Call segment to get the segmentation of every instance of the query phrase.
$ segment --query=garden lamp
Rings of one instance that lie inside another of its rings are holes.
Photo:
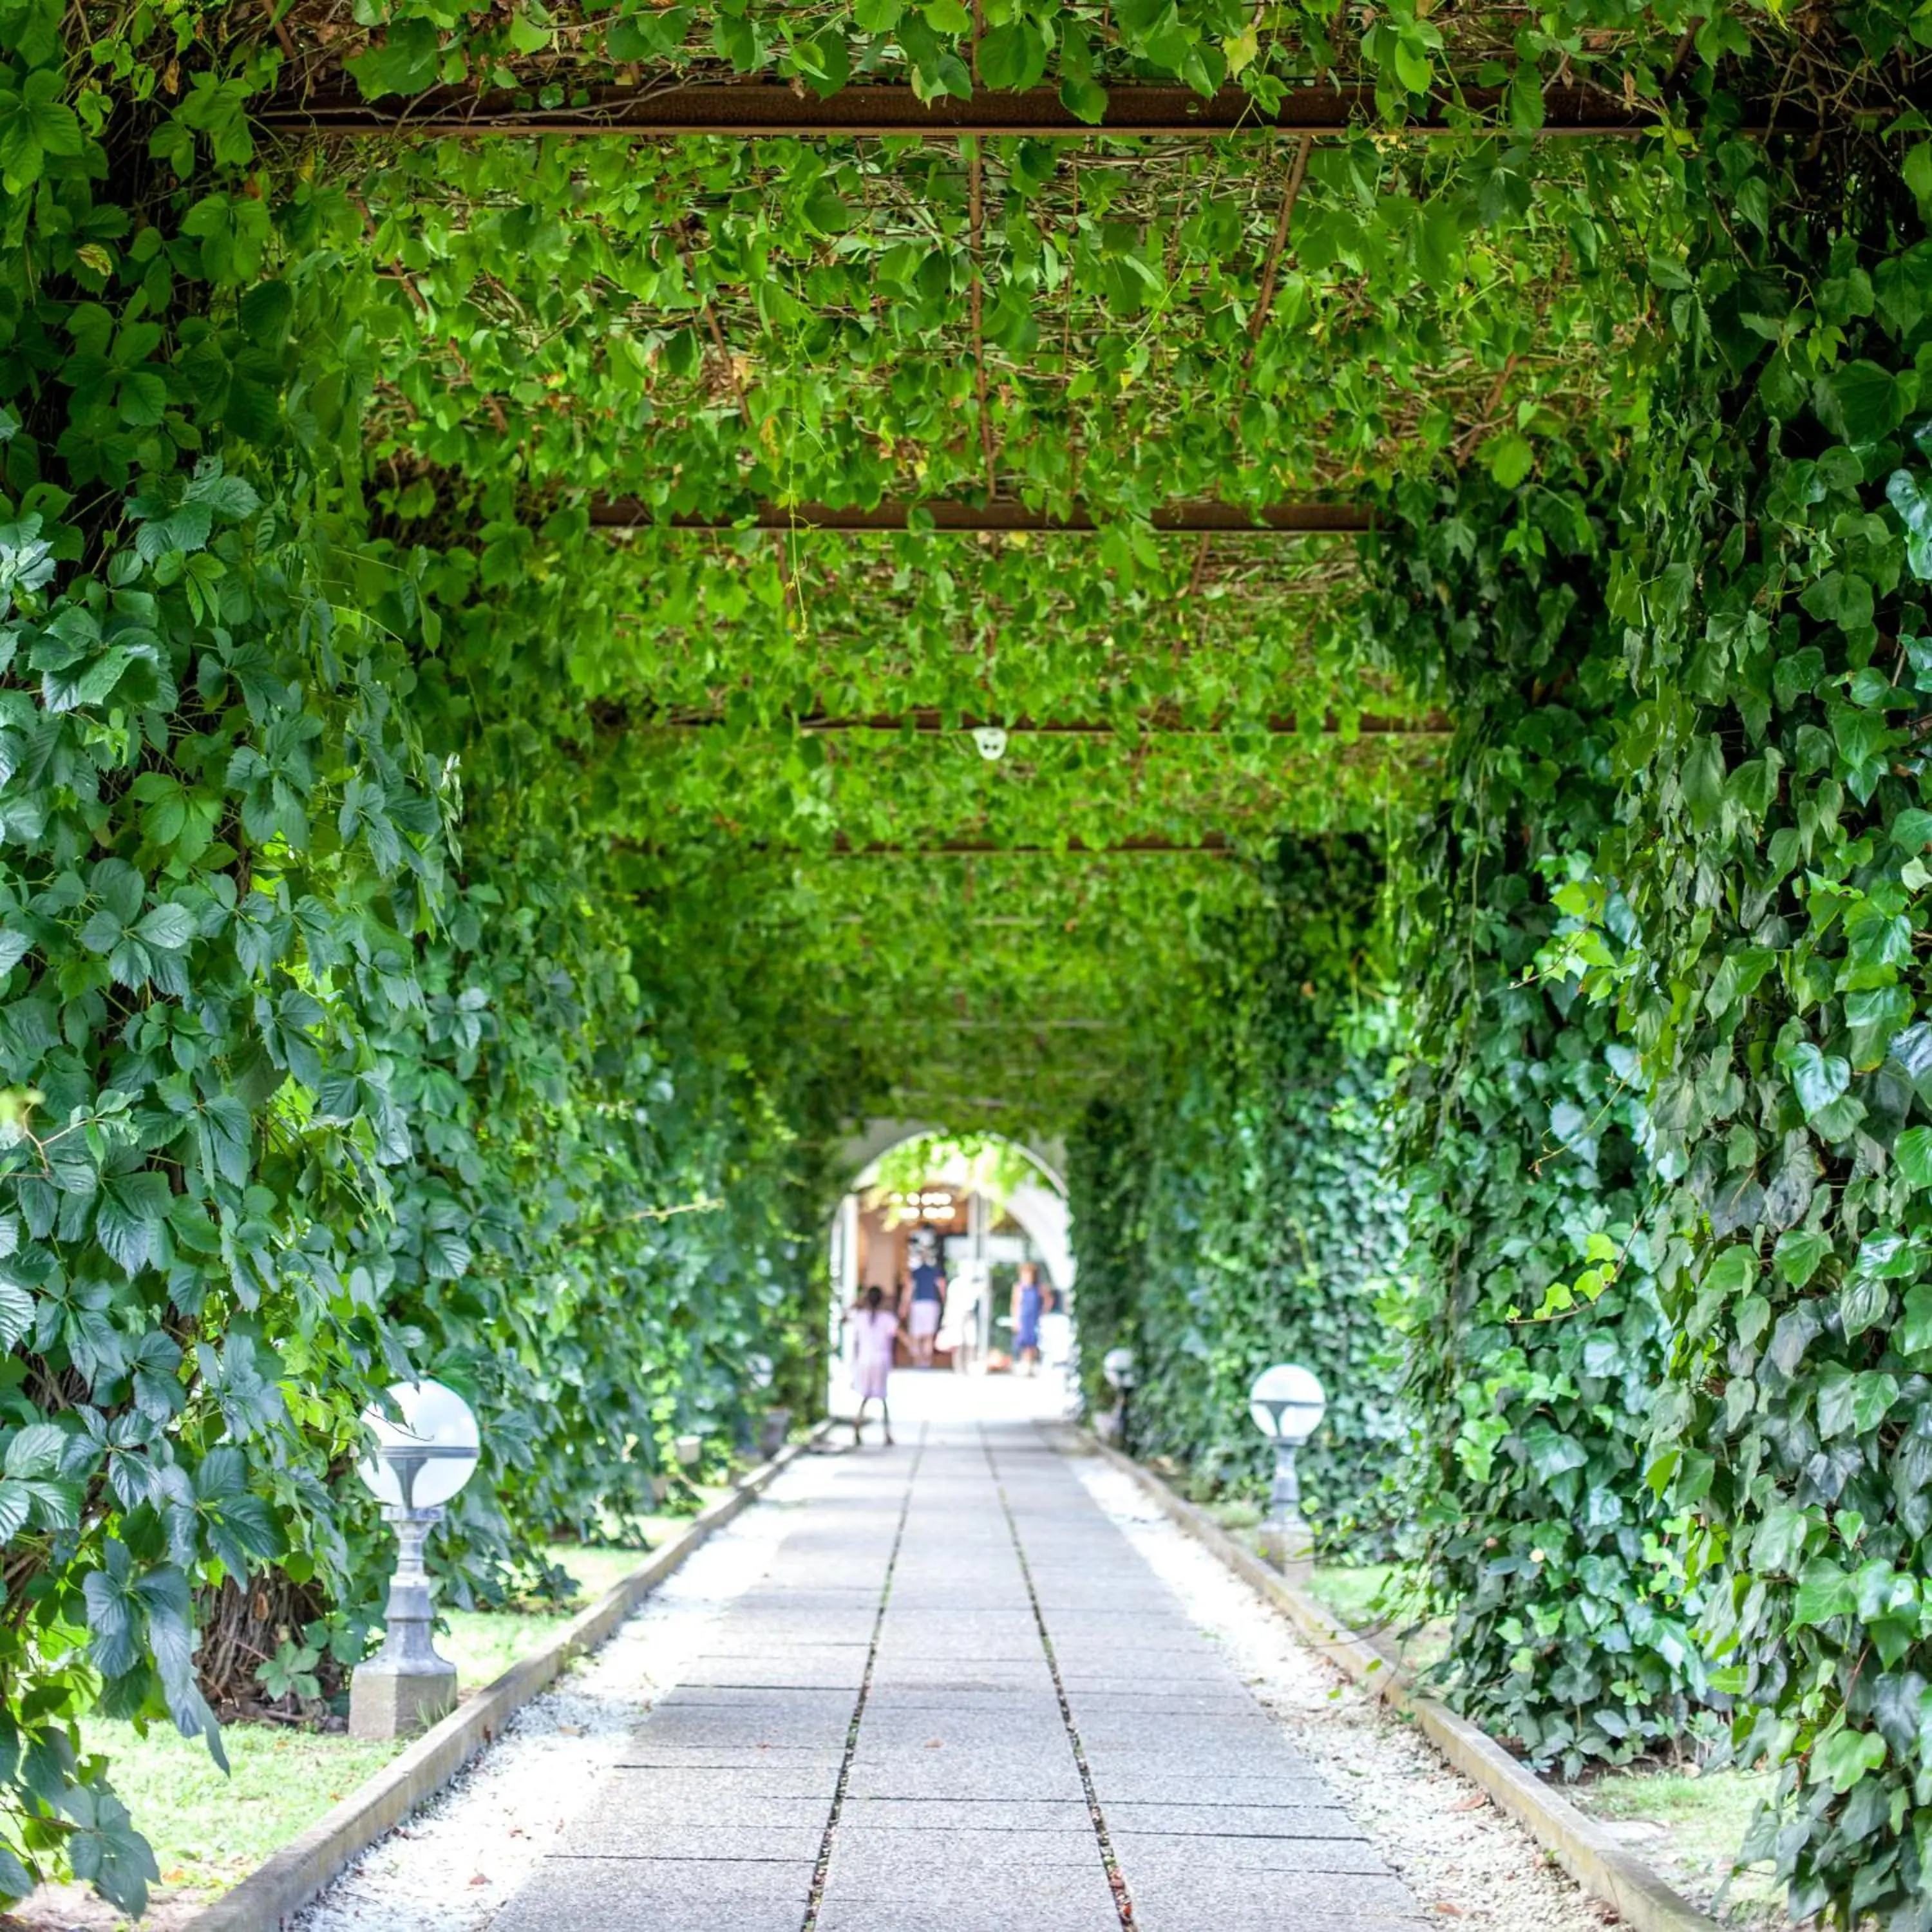
[[[1280,1364],[1264,1370],[1250,1389],[1250,1414],[1256,1426],[1274,1445],[1275,1465],[1268,1515],[1260,1528],[1263,1554],[1276,1564],[1305,1560],[1312,1551],[1312,1536],[1300,1513],[1296,1451],[1309,1440],[1324,1417],[1327,1403],[1322,1386],[1313,1372],[1299,1364]]]
[[[1131,1394],[1138,1379],[1134,1354],[1131,1348],[1124,1346],[1108,1350],[1101,1360],[1102,1376],[1116,1394],[1115,1408],[1095,1418],[1095,1431],[1102,1441],[1126,1445],[1128,1408]]]
[[[383,1644],[376,1655],[357,1666],[352,1678],[350,1732],[358,1738],[392,1738],[424,1729],[455,1706],[456,1668],[436,1653],[432,1641],[433,1585],[423,1566],[427,1534],[478,1465],[480,1437],[476,1418],[463,1398],[440,1382],[426,1380],[393,1385],[387,1393],[397,1417],[373,1405],[361,1418],[374,1440],[374,1452],[358,1465],[358,1475],[382,1504],[385,1518],[396,1526],[398,1560],[388,1588]]]

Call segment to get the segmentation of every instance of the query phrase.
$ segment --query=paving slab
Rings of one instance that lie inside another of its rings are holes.
[[[982,1828],[1014,1834],[1072,1830],[1082,1832],[1093,1843],[1090,1810],[1084,1798],[1062,1799],[1017,1798],[1005,1795],[982,1799],[929,1799],[856,1796],[848,1791],[841,1812],[840,1832],[850,1826],[921,1833],[966,1828]]]
[[[815,1932],[1121,1932],[1121,1922],[1112,1894],[1077,1902],[1056,1899],[1034,1909],[998,1904],[982,1906],[971,1901],[910,1902],[901,1894],[872,1899],[847,1895],[826,1902],[816,1922]],[[763,1932],[763,1928],[747,1926],[743,1932]]]
[[[1212,1868],[1204,1861],[1186,1869],[1138,1868],[1123,1861],[1138,1927],[1184,1932],[1210,1926],[1215,1932],[1319,1932],[1330,1926],[1345,1932],[1383,1932],[1390,1925],[1412,1924],[1420,1917],[1407,1888],[1396,1878],[1361,1875],[1293,1875]]]
[[[913,1888],[922,1873],[938,1868],[956,1894],[985,1897],[1022,1887],[1032,1873],[1064,1869],[1086,1875],[1103,1871],[1100,1854],[1090,1820],[1084,1819],[1076,1826],[1036,1831],[1024,1835],[1024,1841],[995,1823],[974,1827],[938,1826],[916,1832],[854,1822],[842,1815],[835,1835],[830,1874],[833,1882],[865,1892]]]
[[[799,1932],[816,1870],[814,1864],[712,1860],[681,1863],[622,1859],[550,1858],[491,1923],[490,1932]]]
[[[1178,1835],[1116,1828],[1109,1820],[1110,1834],[1118,1860],[1136,1883],[1174,1876],[1184,1877],[1208,1863],[1217,1874],[1240,1872],[1296,1874],[1301,1876],[1389,1876],[1388,1864],[1366,1838],[1298,1838],[1256,1834],[1208,1836],[1200,1834]]]
[[[773,1822],[769,1806],[759,1808],[754,1850],[748,1847],[745,1818],[723,1813],[707,1820],[665,1820],[596,1806],[566,1832],[554,1856],[695,1862],[754,1858],[810,1864],[818,1858],[823,1843],[826,1804],[822,1802],[815,1807],[817,1815],[791,1824]]]
[[[1172,1837],[1197,1834],[1204,1837],[1240,1835],[1331,1840],[1366,1837],[1346,1810],[1335,1804],[1226,1804],[1114,1799],[1106,1804],[1106,1821],[1116,1837],[1130,1832],[1156,1833]]]

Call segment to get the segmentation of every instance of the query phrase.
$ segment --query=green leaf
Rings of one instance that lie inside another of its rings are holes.
[[[1899,376],[1871,361],[1860,358],[1844,366],[1820,380],[1821,410],[1828,424],[1850,442],[1876,442],[1897,429],[1911,412],[1918,397],[1916,375]]]
[[[1045,74],[1048,51],[1046,39],[1030,20],[1023,17],[1010,25],[990,28],[980,39],[978,49],[979,72],[983,85],[997,89],[1019,91],[1036,86]]]
[[[404,20],[389,27],[383,44],[343,62],[365,99],[374,100],[392,94],[410,94],[430,86],[436,77],[440,55],[440,42],[434,28],[425,20]]]
[[[1932,1129],[1922,1126],[1906,1130],[1894,1144],[1894,1154],[1901,1173],[1915,1188],[1932,1187]]]
[[[1068,112],[1087,125],[1098,126],[1104,121],[1108,106],[1108,94],[1106,88],[1092,79],[1067,76],[1062,80],[1059,98]]]
[[[99,1194],[94,1222],[94,1236],[109,1256],[130,1276],[146,1266],[158,1252],[159,1234],[172,1195],[165,1176],[152,1169],[108,1178]]]
[[[1712,1293],[1729,1298],[1739,1295],[1750,1288],[1756,1280],[1759,1265],[1754,1247],[1748,1242],[1729,1245],[1718,1253],[1703,1273],[1703,1287]]]
[[[1819,1431],[1826,1439],[1849,1432],[1865,1434],[1880,1426],[1898,1396],[1898,1384],[1891,1375],[1876,1372],[1852,1372],[1833,1363],[1820,1371],[1816,1400]]]
[[[426,1270],[433,1279],[457,1280],[468,1273],[472,1255],[468,1243],[452,1230],[431,1230],[425,1238],[424,1251]]]
[[[1852,1614],[1856,1604],[1851,1577],[1838,1564],[1824,1558],[1808,1563],[1800,1574],[1790,1627],[1793,1629],[1825,1623],[1834,1618]]]
[[[0,1273],[0,1347],[11,1350],[34,1326],[37,1307],[32,1292],[7,1275]]]
[[[1514,430],[1489,437],[1477,450],[1478,459],[1486,466],[1499,487],[1513,490],[1526,480],[1534,467],[1534,448],[1526,437]]]
[[[187,946],[194,937],[196,928],[193,915],[178,904],[159,904],[147,913],[134,928],[136,935],[146,944],[164,950],[179,950]]]
[[[0,84],[0,172],[11,187],[27,188],[41,178],[46,158],[77,157],[82,152],[83,134],[78,117],[62,98],[64,90],[62,74],[50,67],[31,71],[17,88]]]
[[[1814,1119],[1847,1094],[1852,1075],[1849,1061],[1840,1055],[1826,1056],[1816,1044],[1807,1041],[1798,1045],[1786,1060],[1799,1103],[1808,1118]]]
[[[1886,1748],[1883,1739],[1876,1733],[1840,1728],[1820,1740],[1814,1754],[1814,1781],[1821,1777],[1840,1796],[1852,1790],[1868,1772],[1877,1771],[1886,1762]]]
[[[56,1473],[67,1438],[65,1432],[50,1421],[30,1424],[18,1430],[8,1442],[4,1455],[4,1473],[9,1478],[22,1478],[47,1477]]]

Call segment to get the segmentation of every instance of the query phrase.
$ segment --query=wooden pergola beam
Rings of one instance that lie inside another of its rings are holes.
[[[1384,126],[1372,85],[1292,85],[1272,112],[1238,86],[1206,98],[1183,86],[1126,83],[1110,88],[1103,120],[1094,125],[1074,116],[1050,86],[1014,92],[976,87],[970,97],[920,100],[908,85],[879,82],[849,86],[825,98],[782,80],[608,83],[573,88],[567,105],[542,106],[534,90],[434,87],[398,103],[364,101],[353,86],[335,76],[307,93],[291,90],[271,98],[254,116],[258,127],[283,134],[354,137],[410,134],[461,138],[538,136],[885,136],[1188,139],[1259,134],[1320,138]],[[1546,87],[1540,137],[1641,138],[1658,132],[1658,112],[1631,105],[1606,89],[1570,85]],[[1400,131],[1428,136],[1492,134],[1514,138],[1501,88],[1467,86],[1454,116],[1432,102],[1409,118]],[[1820,131],[1816,117],[1792,118],[1788,104],[1747,102],[1738,133],[1808,136]]]
[[[742,528],[851,532],[904,531],[915,511],[929,519],[934,531],[955,533],[991,532],[1088,533],[1106,527],[1106,519],[1083,503],[1056,515],[1016,502],[887,500],[869,508],[810,503],[787,505],[765,502],[739,514],[664,513],[634,498],[596,499],[589,507],[592,526],[616,532],[653,527],[725,532]],[[1238,534],[1346,534],[1364,532],[1375,527],[1373,514],[1358,504],[1285,501],[1251,508],[1212,500],[1168,503],[1151,510],[1148,520],[1156,531]]]

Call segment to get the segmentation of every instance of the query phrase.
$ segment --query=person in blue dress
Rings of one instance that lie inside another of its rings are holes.
[[[1036,1375],[1040,1362],[1040,1324],[1042,1314],[1052,1306],[1052,1291],[1042,1283],[1039,1264],[1028,1261],[1022,1264],[1012,1293],[1011,1312],[1016,1362],[1024,1375]]]

